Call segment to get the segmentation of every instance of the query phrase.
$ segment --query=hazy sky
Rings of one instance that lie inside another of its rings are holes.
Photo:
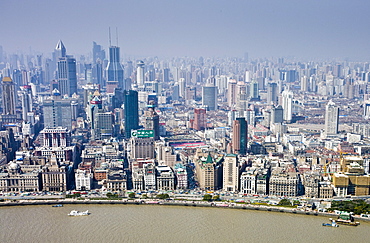
[[[112,44],[116,44],[115,28],[118,28],[119,44],[122,53],[126,56],[237,56],[242,57],[245,51],[253,58],[293,56],[306,59],[329,58],[349,58],[353,60],[369,61],[370,57],[370,1],[365,0],[194,0],[38,0],[0,0],[0,44],[7,53],[19,50],[28,51],[30,47],[34,50],[46,53],[51,53],[59,39],[63,41],[69,54],[86,54],[92,50],[92,40],[102,45],[106,50],[109,45],[108,26],[112,28]]]

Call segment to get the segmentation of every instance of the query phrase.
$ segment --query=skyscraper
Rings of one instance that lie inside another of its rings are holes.
[[[15,95],[15,86],[11,78],[9,77],[4,77],[2,80],[2,96],[3,112],[1,112],[5,115],[16,115],[15,102],[16,102]]]
[[[72,120],[71,101],[73,100],[67,99],[61,99],[61,93],[57,90],[53,90],[52,97],[43,101],[44,126],[46,128],[50,128],[61,127],[69,129],[67,130],[72,130]]]
[[[227,99],[228,105],[230,108],[234,107],[236,103],[236,84],[237,84],[236,80],[230,79],[228,82],[228,95]]]
[[[203,130],[206,128],[206,110],[204,109],[195,109],[194,112],[194,120],[193,129],[198,131]]]
[[[283,114],[283,118],[286,122],[290,123],[292,119],[292,111],[293,99],[293,95],[292,91],[288,90],[284,90],[282,93],[282,100]]]
[[[233,137],[232,141],[234,153],[236,154],[240,154],[244,155],[247,153],[248,137],[248,126],[247,122],[245,118],[236,118],[236,120],[234,120],[233,127]]]
[[[124,111],[125,119],[124,117],[125,123],[125,136],[127,139],[131,137],[131,130],[134,129],[138,129],[139,125],[138,104],[138,91],[129,90],[128,91],[124,91]]]
[[[154,102],[153,101],[148,104],[148,109],[149,110],[145,111],[145,129],[148,130],[153,130],[154,134],[154,140],[158,140],[159,138],[159,115],[156,113],[155,108]]]
[[[109,61],[106,69],[107,73],[107,92],[113,93],[114,89],[114,88],[118,87],[122,89],[123,90],[127,90],[127,88],[124,81],[124,72],[123,67],[120,62],[120,48],[116,46],[110,46],[109,49]],[[108,86],[112,86],[111,87],[108,92]]]
[[[202,105],[207,108],[208,111],[215,110],[217,109],[217,87],[211,84],[206,84],[206,86],[202,87]]]
[[[140,86],[144,86],[145,79],[144,72],[144,66],[145,66],[144,62],[140,60],[140,61],[137,62],[137,85]]]
[[[96,64],[96,61],[99,60],[103,61],[105,58],[105,52],[102,47],[103,46],[99,45],[94,41],[93,44],[93,64]]]
[[[71,97],[75,92],[77,95],[77,85],[76,64],[76,59],[71,56],[65,56],[67,57],[63,57],[59,58],[58,63],[58,85],[61,95],[65,95],[66,94]]]
[[[331,99],[326,106],[325,121],[325,134],[328,135],[334,135],[338,133],[339,121],[339,109]]]
[[[277,84],[275,83],[268,83],[267,88],[267,103],[270,104],[276,104],[277,102],[277,93],[278,95],[277,89],[278,91],[277,86]]]
[[[59,42],[57,44],[53,54],[53,57],[57,62],[59,58],[67,57],[66,56],[66,49],[62,41],[60,39]]]
[[[274,107],[272,108],[271,115],[271,122],[272,124],[277,123],[282,123],[283,121],[283,109],[280,105],[276,107]]]
[[[23,121],[27,121],[28,119],[27,113],[32,111],[32,102],[31,87],[29,86],[23,86],[22,88],[21,86],[20,98],[21,96],[22,110],[22,117]]]

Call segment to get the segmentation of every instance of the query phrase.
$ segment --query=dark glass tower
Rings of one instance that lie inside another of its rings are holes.
[[[236,118],[236,120],[234,120],[233,127],[233,145],[234,153],[236,154],[240,154],[244,155],[247,153],[248,137],[248,124],[245,118]]]
[[[117,83],[119,88],[123,90],[127,90],[129,88],[125,86],[124,77],[124,72],[123,67],[120,62],[120,48],[115,46],[110,46],[109,49],[109,60],[107,68],[107,86],[110,82],[112,84]]]
[[[71,97],[74,93],[77,93],[77,85],[76,64],[76,59],[70,56],[66,56],[66,57],[59,58],[58,65],[58,85],[61,95],[65,95],[66,94]]]
[[[125,130],[125,136],[127,139],[131,137],[131,130],[134,129],[138,129],[139,125],[138,104],[138,92],[136,91],[131,90],[127,91],[124,91],[124,100]]]

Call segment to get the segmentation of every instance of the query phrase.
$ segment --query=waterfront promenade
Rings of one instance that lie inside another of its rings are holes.
[[[87,199],[83,200],[73,199],[63,199],[41,200],[37,200],[25,199],[27,200],[8,201],[0,202],[0,207],[7,206],[20,206],[43,205],[56,205],[54,204],[79,205],[83,204],[90,205],[104,205],[102,204],[111,205],[156,205],[173,206],[196,207],[202,207],[225,208],[231,209],[252,210],[256,210],[265,211],[286,213],[306,215],[317,216],[323,216],[334,217],[338,216],[337,214],[328,212],[320,212],[313,210],[301,209],[286,207],[251,204],[228,202],[221,202],[194,201],[172,200],[144,199],[133,199],[111,200],[107,199],[103,200]],[[357,220],[361,220],[370,221],[370,219],[357,216],[353,216]]]

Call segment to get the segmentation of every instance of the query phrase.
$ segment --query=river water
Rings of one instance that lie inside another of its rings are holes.
[[[26,242],[90,242],[326,242],[370,242],[370,223],[361,221],[361,225],[357,227],[342,226],[338,228],[330,227],[324,227],[320,224],[329,222],[327,217],[300,215],[286,213],[254,211],[237,209],[147,205],[66,205],[57,209],[50,206],[26,206],[0,207],[0,242],[15,242],[19,243]],[[66,215],[73,209],[83,211],[88,209],[92,214],[88,216],[72,217]]]

